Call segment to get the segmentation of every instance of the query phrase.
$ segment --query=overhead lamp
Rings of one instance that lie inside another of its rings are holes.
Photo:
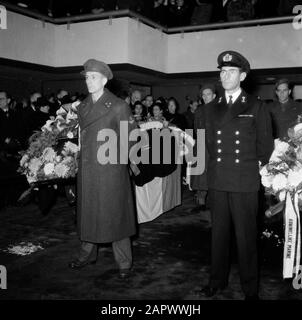
[[[24,8],[28,8],[28,4],[27,4],[23,2],[18,2],[17,5]]]

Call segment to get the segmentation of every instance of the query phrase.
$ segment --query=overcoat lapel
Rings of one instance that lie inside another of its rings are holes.
[[[84,105],[82,105],[82,112],[81,110],[82,118],[82,130],[88,127],[99,120],[102,117],[108,113],[111,109],[111,104],[109,101],[109,94],[106,88],[102,96],[94,103],[93,103],[91,95],[89,96]]]

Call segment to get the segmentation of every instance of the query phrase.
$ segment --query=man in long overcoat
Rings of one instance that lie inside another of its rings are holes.
[[[134,200],[127,161],[120,161],[120,154],[128,151],[123,140],[121,149],[120,141],[124,139],[128,140],[128,132],[120,131],[121,122],[127,123],[129,130],[136,127],[129,106],[123,101],[103,87],[113,76],[108,64],[90,58],[84,65],[84,73],[89,95],[78,107],[78,114],[80,130],[80,153],[77,189],[78,199],[77,203],[78,225],[78,232],[81,242],[81,246],[78,258],[70,263],[70,267],[76,269],[96,262],[97,256],[97,244],[104,243],[112,243],[114,257],[119,267],[121,277],[128,276],[132,263],[132,254],[130,238],[136,232],[135,209]],[[101,153],[108,147],[108,163],[106,163],[105,155]],[[108,132],[108,138],[104,138]],[[115,137],[109,137],[111,133]]]
[[[203,294],[208,297],[215,295],[217,291],[227,286],[230,264],[230,252],[231,227],[233,223],[236,238],[241,285],[247,300],[258,298],[257,230],[258,192],[260,186],[259,165],[264,165],[268,162],[273,146],[271,123],[269,115],[267,110],[260,100],[254,98],[241,89],[241,83],[246,77],[250,69],[250,63],[239,52],[227,51],[220,54],[218,58],[218,63],[220,70],[220,78],[225,93],[215,101],[203,107],[204,113],[201,128],[205,129],[207,150],[209,154],[207,173],[212,223],[211,271],[209,285],[203,289]]]

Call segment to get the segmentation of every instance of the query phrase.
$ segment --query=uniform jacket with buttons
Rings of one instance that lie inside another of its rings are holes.
[[[228,107],[225,96],[218,97],[216,101],[208,104],[203,107],[203,115],[201,118],[201,128],[204,128],[206,132],[206,145],[209,155],[207,166],[207,179],[209,189],[214,189],[219,191],[238,192],[256,192],[259,188],[260,184],[259,167],[259,160],[262,165],[267,164],[273,149],[273,143],[271,123],[269,113],[262,102],[242,91],[240,95],[231,107]]]

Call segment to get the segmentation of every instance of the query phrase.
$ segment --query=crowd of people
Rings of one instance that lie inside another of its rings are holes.
[[[205,24],[215,22],[223,22],[240,21],[252,19],[284,16],[293,14],[293,9],[296,5],[300,4],[300,0],[200,0],[96,0],[75,2],[70,0],[65,0],[59,1],[49,0],[47,5],[38,0],[27,1],[31,7],[43,13],[55,18],[60,17],[84,14],[96,14],[109,11],[128,9],[141,14],[146,17],[164,26],[171,27],[175,27]]]
[[[19,152],[28,148],[28,140],[31,135],[42,127],[50,117],[55,115],[60,106],[77,100],[81,101],[85,99],[85,94],[69,94],[65,89],[60,89],[56,94],[52,94],[47,97],[38,92],[33,92],[28,99],[17,102],[5,91],[0,91],[0,160],[2,164],[7,164],[7,167],[2,165],[1,178],[14,175],[18,166]],[[138,89],[120,96],[130,105],[134,118],[138,125],[145,122],[152,121],[158,121],[162,122],[164,126],[176,126],[183,130],[188,129],[195,129],[199,122],[199,112],[200,106],[211,102],[217,98],[217,89],[214,83],[208,83],[201,86],[199,93],[194,100],[189,100],[186,112],[180,113],[178,100],[173,97],[168,98],[162,97],[154,98],[151,94],[144,97]],[[274,134],[275,138],[286,136],[289,123],[295,119],[296,115],[302,113],[302,108],[299,103],[290,98],[291,89],[291,85],[288,80],[282,79],[276,85],[276,93],[277,101],[272,101],[268,103],[268,107],[271,111],[271,115],[274,126]],[[191,184],[196,193],[197,202],[204,207],[206,202],[205,198],[206,192],[198,189],[198,176],[192,179]]]

